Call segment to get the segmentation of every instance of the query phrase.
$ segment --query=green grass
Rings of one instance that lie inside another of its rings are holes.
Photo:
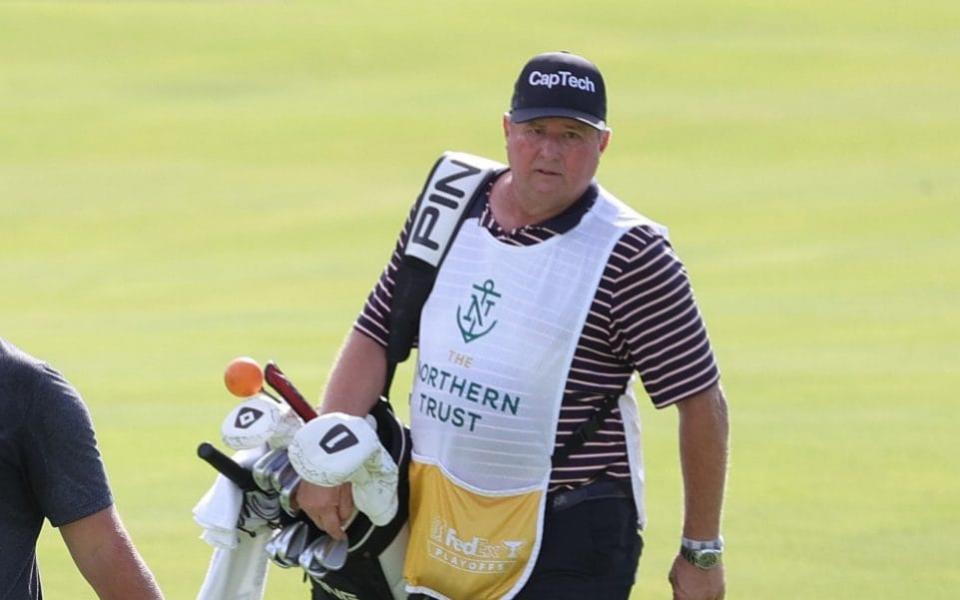
[[[690,271],[724,375],[733,417],[733,455],[725,521],[730,599],[949,598],[960,582],[952,557],[960,550],[955,390],[960,386],[960,274],[960,9],[953,0],[808,2],[496,2],[4,3],[0,15],[0,334],[61,368],[90,404],[121,514],[170,599],[194,598],[210,555],[189,512],[212,478],[193,454],[197,441],[216,438],[220,420],[233,403],[220,384],[221,368],[236,354],[275,359],[310,396],[318,397],[339,344],[390,251],[397,230],[433,159],[446,148],[503,157],[499,121],[522,61],[538,51],[565,48],[591,56],[607,74],[614,139],[599,173],[604,185],[646,215],[666,223]],[[635,598],[670,598],[665,576],[679,536],[681,492],[677,467],[675,410],[655,412],[643,400],[650,522]],[[91,598],[54,531],[46,529],[39,548],[45,590],[51,598]],[[298,575],[273,568],[267,598],[306,597]]]

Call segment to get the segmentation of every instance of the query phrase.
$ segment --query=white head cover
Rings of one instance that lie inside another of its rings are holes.
[[[376,525],[386,525],[396,514],[398,507],[397,487],[399,479],[399,470],[395,462],[381,444],[375,431],[365,419],[341,413],[330,413],[312,420],[298,431],[289,445],[288,452],[291,464],[303,479],[316,485],[331,487],[351,481],[355,506]]]
[[[236,450],[252,448],[268,443],[272,448],[285,447],[289,443],[297,429],[302,425],[302,421],[289,407],[279,404],[262,393],[246,399],[227,414],[221,426],[222,439],[227,446]]]

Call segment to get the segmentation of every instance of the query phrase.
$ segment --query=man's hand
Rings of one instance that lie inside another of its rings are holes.
[[[296,501],[302,511],[321,529],[335,539],[346,539],[344,524],[350,519],[354,512],[351,484],[347,483],[336,487],[324,487],[311,484],[304,479],[299,486],[296,495]]]
[[[701,569],[691,564],[678,554],[675,559],[669,575],[669,580],[673,590],[673,600],[722,600],[725,596],[725,575],[723,566],[708,570]]]
[[[357,416],[365,416],[376,403],[384,386],[387,368],[386,350],[378,342],[354,329],[351,329],[327,384],[321,413],[341,412]],[[295,501],[315,524],[335,539],[346,539],[343,524],[352,517],[354,510],[351,485],[347,484],[332,488],[325,488],[311,484],[304,480],[298,487]]]
[[[715,385],[678,403],[679,417],[679,442],[685,501],[683,537],[695,540],[714,540],[720,537],[721,512],[727,465],[729,425],[726,402],[719,384]],[[725,577],[723,566],[708,570],[699,569],[678,554],[669,576],[675,600],[718,600],[724,597]]]

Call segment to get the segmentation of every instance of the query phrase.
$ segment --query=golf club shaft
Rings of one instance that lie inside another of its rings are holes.
[[[292,383],[278,367],[275,363],[271,361],[266,366],[264,370],[265,378],[268,384],[276,390],[291,407],[298,416],[305,422],[309,421],[318,416],[316,412]]]
[[[252,491],[258,489],[250,472],[208,442],[203,442],[198,446],[197,451],[198,456],[209,464],[215,469],[234,483],[241,489],[245,491]]]

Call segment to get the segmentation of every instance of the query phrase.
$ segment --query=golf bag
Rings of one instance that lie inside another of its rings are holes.
[[[385,578],[379,571],[392,569],[393,561],[399,555],[401,571],[405,550],[407,529],[398,527],[401,515],[405,526],[409,499],[408,467],[410,450],[407,430],[396,420],[389,406],[389,392],[397,365],[408,358],[418,330],[421,310],[432,289],[440,265],[451,243],[473,204],[504,165],[471,155],[447,152],[435,163],[418,199],[408,238],[395,279],[387,352],[387,374],[381,400],[371,413],[377,419],[379,436],[386,425],[391,436],[381,441],[400,466],[401,474],[398,490],[401,505],[396,518],[387,526],[370,528],[368,518],[347,528],[351,550],[346,566],[338,571],[332,571],[323,579],[314,581],[314,600],[372,599],[377,600],[391,598],[381,583]],[[362,538],[369,530],[371,538],[354,550],[354,540]],[[399,443],[401,433],[406,443],[401,454]]]
[[[436,162],[417,201],[409,235],[397,274],[390,317],[390,332],[387,348],[387,371],[382,396],[368,416],[382,447],[399,468],[396,514],[386,524],[378,526],[360,511],[347,526],[348,551],[345,563],[339,568],[311,570],[301,561],[313,583],[312,600],[392,600],[406,598],[402,575],[408,532],[409,483],[407,473],[411,452],[409,431],[395,416],[389,402],[389,392],[397,365],[408,358],[418,330],[421,310],[432,289],[439,267],[470,208],[504,165],[467,154],[447,152]],[[315,414],[288,380],[272,363],[266,370],[266,381],[285,399],[304,422],[310,421]],[[316,528],[303,514],[293,517],[283,513],[279,521],[269,525],[282,529],[272,537],[277,538],[297,521],[307,521],[306,525],[318,535]],[[293,485],[274,487],[284,511],[288,511]],[[229,415],[226,422],[235,425],[230,432],[239,439],[249,432],[236,432],[238,422],[243,428],[250,428],[239,413]],[[291,566],[275,556],[270,555],[278,565]],[[276,423],[290,423],[281,415],[274,418]],[[271,554],[271,545],[267,543],[267,554]],[[274,446],[276,437],[267,442]],[[254,414],[248,406],[246,415]]]
[[[385,485],[388,497],[396,497],[393,513],[373,512],[379,525],[374,524],[367,515],[357,510],[346,528],[347,540],[342,545],[324,535],[291,501],[301,480],[289,452],[298,448],[295,435],[290,447],[274,446],[270,442],[244,449],[230,459],[206,442],[198,447],[198,455],[217,469],[222,475],[193,511],[196,520],[204,529],[203,538],[216,548],[199,596],[200,600],[259,599],[264,593],[267,559],[284,568],[302,566],[314,584],[313,597],[321,599],[393,600],[406,597],[402,575],[406,544],[409,489],[407,473],[411,449],[408,429],[397,419],[386,400],[379,400],[365,420],[335,413],[318,418],[273,362],[267,365],[267,382],[310,424],[300,427],[302,433],[329,428],[355,442],[362,455],[376,457],[392,468],[393,478]],[[266,410],[244,420],[254,405],[248,398],[225,419],[224,438],[233,443],[244,442],[236,433],[237,426],[257,431],[258,421],[280,422]],[[339,448],[312,447],[319,453],[320,465],[336,470],[344,465]],[[260,430],[259,436],[266,439],[269,433]],[[339,552],[332,565],[327,559]]]
[[[407,523],[409,496],[409,484],[407,473],[411,453],[409,430],[399,421],[386,401],[381,399],[370,413],[376,423],[376,432],[381,444],[398,466],[400,474],[397,492],[399,506],[395,516],[384,526],[375,526],[365,514],[358,512],[346,530],[349,551],[345,565],[340,570],[330,570],[321,578],[313,577],[313,599],[318,600],[389,600],[395,598],[404,598],[402,574],[407,535]]]

